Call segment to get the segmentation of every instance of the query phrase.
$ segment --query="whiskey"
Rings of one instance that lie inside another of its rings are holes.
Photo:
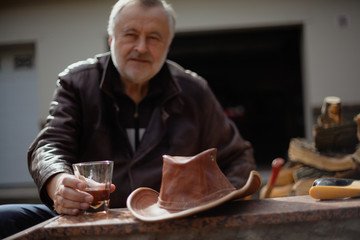
[[[91,189],[87,189],[84,191],[92,195],[94,199],[93,200],[90,204],[90,206],[91,208],[96,209],[100,207],[104,204],[108,204],[109,199],[110,195],[110,189],[93,189],[89,188]]]

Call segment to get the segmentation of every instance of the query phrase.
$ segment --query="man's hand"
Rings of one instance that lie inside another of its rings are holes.
[[[49,197],[53,200],[55,209],[57,213],[61,214],[72,215],[76,215],[82,210],[86,210],[89,206],[93,199],[92,195],[84,191],[86,187],[86,182],[79,179],[74,176],[74,175],[66,173],[59,173],[51,178],[48,183],[46,187]],[[110,192],[112,193],[116,188],[114,184],[111,184]]]
[[[57,213],[62,214],[73,215],[77,215],[80,211],[88,208],[90,203],[93,201],[93,196],[85,192],[86,184],[82,181],[73,175],[66,173],[59,173],[51,178],[46,187],[49,197],[53,200],[55,209]]]

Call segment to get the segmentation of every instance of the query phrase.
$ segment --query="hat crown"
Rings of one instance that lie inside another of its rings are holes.
[[[159,207],[171,210],[184,210],[203,205],[221,198],[236,190],[221,171],[216,162],[216,149],[214,148],[202,152],[197,155],[189,157],[175,157],[167,155],[163,155],[163,171],[162,182],[158,202]]]

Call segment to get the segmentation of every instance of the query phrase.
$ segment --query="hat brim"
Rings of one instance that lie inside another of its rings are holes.
[[[251,171],[250,175],[245,185],[241,188],[233,191],[227,195],[215,201],[196,207],[185,210],[169,210],[159,207],[157,203],[159,195],[159,193],[152,189],[144,187],[137,189],[130,194],[127,200],[127,206],[134,216],[139,219],[143,221],[150,222],[159,221],[176,218],[188,216],[217,206],[223,203],[232,199],[242,198],[250,195],[258,191],[261,185],[261,178],[259,173],[255,171]]]

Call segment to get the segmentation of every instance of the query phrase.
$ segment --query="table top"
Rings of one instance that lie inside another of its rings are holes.
[[[260,226],[270,228],[280,225],[294,225],[304,223],[312,223],[316,222],[352,219],[356,219],[360,222],[360,198],[321,201],[313,199],[309,196],[297,196],[278,198],[243,200],[231,201],[209,210],[189,217],[157,222],[143,222],[135,218],[128,209],[124,208],[118,209],[111,209],[108,214],[69,216],[62,216],[56,217],[46,222],[17,234],[15,239],[34,239],[33,236],[42,236],[45,238],[60,238],[64,237],[69,238],[79,236],[122,236],[134,234],[149,233],[157,234],[193,231],[209,231],[215,229],[254,229]]]

